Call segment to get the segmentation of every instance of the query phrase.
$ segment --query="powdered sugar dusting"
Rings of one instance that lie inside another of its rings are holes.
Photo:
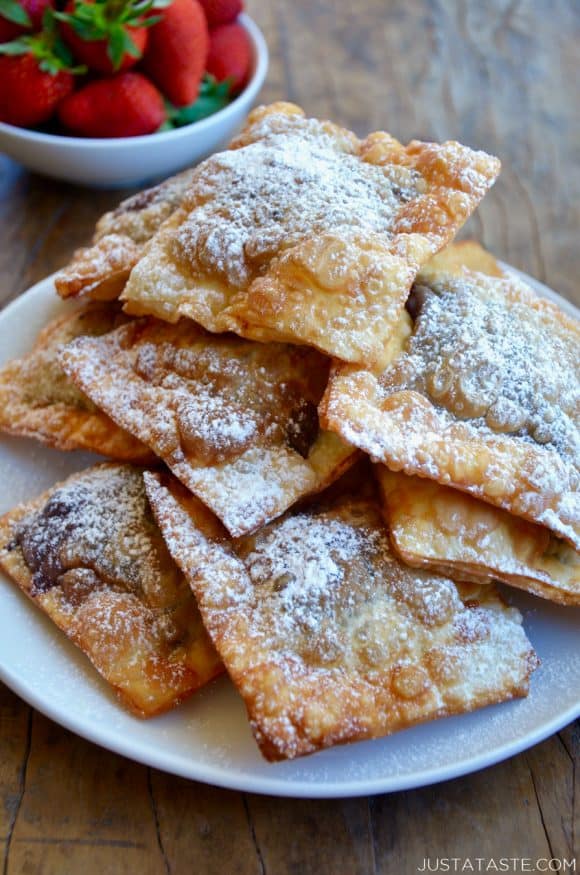
[[[578,428],[580,386],[576,364],[579,334],[577,324],[518,280],[471,273],[461,277],[443,274],[415,286],[407,307],[416,320],[412,334],[381,376],[362,369],[339,368],[323,401],[323,424],[393,470],[426,477],[469,492],[526,519],[543,524],[578,548],[580,544],[580,435]]]
[[[334,599],[344,584],[344,569],[365,547],[364,533],[340,520],[291,516],[256,539],[252,551],[244,557],[253,586],[259,587],[261,593],[277,593],[281,612],[278,618],[280,625],[288,630],[299,628],[303,632],[309,632],[315,635],[320,632],[323,619],[332,610]],[[368,532],[367,537],[379,546],[380,539],[376,533]],[[356,594],[354,590],[351,595],[354,603]]]
[[[69,264],[56,274],[54,281],[58,294],[65,298],[85,295],[101,300],[112,300],[118,297],[132,268],[139,258],[140,248],[128,236],[114,233],[101,238],[91,247],[78,250]]]
[[[469,420],[474,428],[490,433],[511,433],[521,439],[552,448],[563,458],[580,467],[580,432],[577,422],[580,405],[580,382],[577,365],[579,334],[560,322],[557,310],[546,305],[533,308],[526,286],[520,299],[512,293],[519,283],[514,279],[488,281],[479,286],[476,280],[444,276],[430,287],[421,286],[424,298],[402,367],[408,377],[404,382],[405,388],[424,392],[456,418]],[[397,378],[401,372],[396,369],[384,375],[383,384],[388,392],[398,387]],[[513,290],[510,298],[505,294],[508,289]]]
[[[169,594],[166,580],[160,581],[163,559],[163,544],[149,512],[140,470],[125,466],[105,465],[94,468],[56,488],[40,510],[25,518],[18,528],[16,538],[28,565],[33,571],[33,592],[43,592],[60,583],[61,576],[70,570],[89,569],[103,579],[113,581],[144,597],[152,604],[164,603],[168,597],[173,601],[178,580],[174,573]]]
[[[45,326],[29,353],[22,358],[9,361],[0,373],[0,384],[10,390],[12,404],[19,403],[31,408],[46,408],[57,403],[75,409],[94,412],[95,408],[88,398],[68,379],[59,362],[59,354],[64,345],[80,335],[100,335],[114,328],[119,319],[118,304],[88,304],[77,311],[57,318]],[[5,414],[0,410],[0,426],[5,416],[7,426],[13,412],[8,409]],[[4,407],[11,407],[4,398]]]
[[[126,199],[114,210],[103,215],[97,224],[95,234],[95,243],[108,235],[115,234],[128,236],[135,244],[144,244],[156,232],[162,223],[179,205],[197,168],[190,168],[168,179],[156,186],[142,191]]]
[[[150,512],[140,469],[116,464],[104,464],[72,476],[31,507],[31,511],[9,527],[9,541],[6,528],[1,532],[0,564],[64,632],[87,654],[101,674],[118,690],[127,704],[139,714],[150,715],[167,709],[221,671],[219,660],[204,630],[192,593],[169,553]]]
[[[420,265],[449,240],[481,199],[500,169],[497,160],[454,143],[432,144],[414,142],[405,147],[388,134],[378,132],[361,141],[355,135],[328,122],[305,118],[297,107],[277,104],[257,110],[231,149],[201,163],[176,213],[160,228],[132,272],[123,295],[128,312],[174,321],[183,316],[194,320],[212,332],[231,331],[259,341],[293,341],[313,346],[338,358],[376,366],[384,363],[383,349]]]
[[[330,231],[340,234],[356,227],[358,234],[389,233],[399,207],[425,189],[425,184],[419,173],[408,168],[389,165],[381,167],[360,160],[351,141],[344,141],[330,134],[324,123],[295,116],[281,128],[276,127],[276,115],[265,118],[259,127],[259,139],[242,148],[219,153],[203,164],[195,180],[194,197],[184,199],[184,209],[194,207],[175,234],[175,254],[195,265],[201,273],[218,276],[235,289],[245,287],[264,263],[281,251],[307,238]]]
[[[206,626],[247,704],[255,736],[267,758],[293,757],[338,742],[388,733],[414,722],[464,710],[524,692],[535,661],[517,611],[504,607],[492,587],[455,585],[448,579],[405,568],[393,557],[377,505],[370,501],[346,498],[285,517],[255,534],[226,544],[201,531],[194,520],[165,487],[157,486],[151,500],[172,552],[194,587]]]
[[[251,343],[229,335],[211,336],[184,319],[175,326],[152,321],[135,323],[96,341],[85,339],[66,348],[63,355],[64,368],[81,388],[119,424],[148,445],[190,489],[210,506],[234,535],[249,531],[282,512],[301,495],[318,489],[354,457],[354,451],[333,436],[320,433],[316,406],[322,395],[328,374],[329,362],[315,350],[279,344]],[[309,461],[314,454],[316,466]]]

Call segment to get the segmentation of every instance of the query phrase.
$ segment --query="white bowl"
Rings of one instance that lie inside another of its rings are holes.
[[[74,137],[44,133],[17,127],[0,122],[0,150],[31,170],[58,179],[95,187],[125,187],[167,176],[206,157],[213,152],[225,146],[242,125],[263,84],[268,69],[268,49],[260,29],[248,15],[242,14],[239,20],[249,35],[253,49],[254,59],[252,76],[244,91],[228,106],[209,117],[187,126],[166,132],[134,137],[104,139]]]

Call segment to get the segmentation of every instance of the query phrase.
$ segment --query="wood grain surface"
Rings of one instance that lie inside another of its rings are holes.
[[[580,832],[580,727],[573,725],[529,751],[483,772],[430,788],[366,799],[319,801],[295,801],[239,794],[177,779],[133,763],[78,738],[36,713],[0,684],[0,843],[5,875],[101,875],[111,873],[241,873],[251,875],[330,873],[415,873],[426,857],[440,857],[497,860],[501,857],[576,859]],[[504,164],[501,178],[466,229],[501,258],[530,273],[579,304],[577,234],[580,204],[578,99],[573,86],[580,60],[580,5],[574,0],[472,0],[358,0],[248,0],[247,6],[264,31],[271,50],[271,67],[262,99],[288,98],[302,104],[309,114],[325,116],[353,127],[359,134],[384,127],[402,140],[455,138],[498,155]],[[120,192],[94,192],[33,176],[0,155],[0,306],[64,263],[75,248],[89,240],[96,217],[119,200]]]

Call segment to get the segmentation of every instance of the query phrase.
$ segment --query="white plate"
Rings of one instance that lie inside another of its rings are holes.
[[[145,764],[192,779],[246,791],[298,797],[353,796],[406,789],[452,778],[491,765],[544,739],[580,715],[580,609],[565,609],[514,591],[509,596],[525,615],[525,628],[543,663],[534,674],[528,698],[419,726],[388,738],[335,748],[301,760],[272,765],[262,759],[252,738],[241,700],[227,679],[221,678],[172,713],[144,722],[126,714],[85,658],[9,581],[0,576],[0,678],[26,701],[62,725],[96,743]],[[47,449],[25,439],[0,438],[0,513],[33,496],[62,477],[89,464],[93,457],[78,453],[67,454]],[[27,350],[42,324],[66,305],[55,298],[51,278],[45,279],[0,313],[0,363]],[[574,307],[534,280],[526,278],[541,294],[558,301],[563,309],[577,316]]]

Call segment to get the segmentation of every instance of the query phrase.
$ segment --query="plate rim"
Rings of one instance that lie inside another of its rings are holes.
[[[384,776],[375,780],[356,780],[317,786],[309,782],[295,779],[238,776],[228,774],[227,767],[191,761],[191,768],[186,771],[178,769],[166,750],[160,750],[152,757],[139,743],[124,740],[122,734],[113,732],[109,739],[108,732],[100,727],[93,732],[82,717],[63,715],[58,706],[53,707],[33,691],[19,683],[17,676],[0,665],[0,678],[9,688],[29,705],[59,725],[90,742],[141,764],[183,778],[234,791],[289,798],[351,798],[411,790],[432,785],[477,772],[502,762],[540,743],[580,717],[580,702],[537,730],[502,747],[500,754],[495,750],[464,758],[451,766],[440,766],[417,773],[412,777],[401,776],[391,779]]]
[[[527,734],[497,748],[465,756],[457,762],[422,770],[411,775],[383,776],[376,779],[356,779],[317,785],[302,779],[244,775],[228,771],[228,766],[191,759],[187,769],[180,768],[181,760],[175,761],[169,749],[160,748],[152,750],[151,746],[99,724],[92,729],[88,719],[80,713],[66,713],[61,704],[53,704],[42,695],[42,688],[36,689],[20,679],[17,672],[0,663],[0,680],[29,705],[51,720],[92,743],[147,766],[184,778],[227,789],[288,798],[351,798],[409,790],[428,786],[476,772],[506,760],[534,746],[557,732],[580,716],[580,695],[577,703]],[[540,281],[500,260],[501,266],[527,283],[541,295],[558,304],[563,311],[580,319],[580,311],[574,303],[563,297]],[[0,324],[6,314],[11,314],[22,306],[25,298],[43,293],[46,286],[53,282],[54,273],[37,282],[0,310]],[[27,597],[18,591],[19,595],[28,603]]]

